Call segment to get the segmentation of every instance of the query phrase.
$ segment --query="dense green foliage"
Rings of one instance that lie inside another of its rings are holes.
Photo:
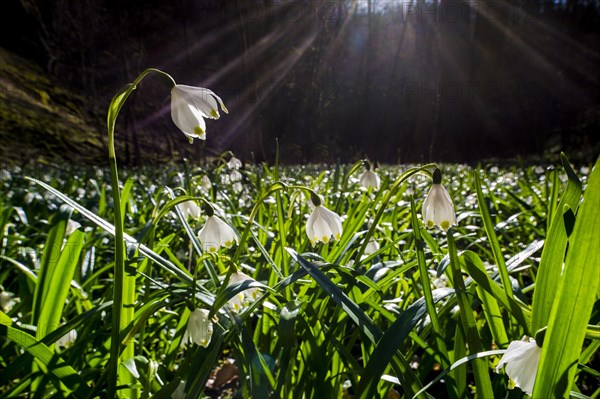
[[[126,275],[135,278],[135,305],[121,341],[132,343],[135,358],[121,360],[136,382],[127,396],[169,398],[184,380],[187,397],[283,397],[411,397],[455,363],[455,368],[425,390],[434,397],[507,397],[508,376],[492,371],[509,343],[527,335],[544,341],[542,363],[559,374],[543,373],[544,396],[563,388],[580,397],[600,395],[598,346],[600,313],[598,307],[598,253],[598,170],[584,167],[574,172],[566,160],[555,168],[523,167],[473,169],[459,165],[443,165],[444,183],[454,202],[458,223],[447,232],[425,229],[418,215],[431,184],[432,167],[379,167],[380,189],[365,189],[358,184],[363,165],[282,167],[262,165],[229,168],[226,155],[211,165],[129,170],[123,173],[122,199],[126,238]],[[2,287],[0,322],[0,397],[105,397],[108,381],[107,366],[110,353],[114,251],[112,229],[113,211],[108,173],[101,170],[38,170],[2,170],[0,197],[0,283]],[[312,207],[304,185],[322,196],[323,205],[342,216],[344,231],[337,242],[311,244],[304,228]],[[205,200],[237,233],[239,244],[212,253],[204,252],[196,234],[207,219]],[[192,343],[181,346],[191,309],[208,309],[214,320],[212,337],[206,348]],[[186,218],[177,204],[192,198],[203,198],[201,219]],[[546,272],[553,276],[552,290],[539,292],[535,288]],[[229,282],[237,269],[257,281]],[[64,335],[75,329],[77,339],[67,343]],[[571,306],[566,316],[552,306]],[[72,220],[82,225],[72,233]],[[569,278],[561,274],[563,259]],[[575,320],[569,328],[563,328],[565,321]],[[520,397],[518,388],[509,397]]]

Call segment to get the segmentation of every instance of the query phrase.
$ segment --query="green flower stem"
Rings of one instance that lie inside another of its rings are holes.
[[[135,278],[125,277],[125,248],[123,222],[123,216],[121,212],[120,194],[118,177],[117,162],[115,156],[110,156],[111,181],[114,205],[115,249],[115,260],[113,294],[113,307],[111,337],[111,343],[109,365],[110,370],[109,381],[109,397],[115,397],[115,392],[117,380],[117,373],[122,379],[122,383],[132,382],[127,371],[119,372],[119,358],[121,346],[120,337],[120,332],[125,329],[131,316],[131,308],[133,305],[135,293]],[[128,344],[123,353],[124,358],[133,354],[133,347]],[[125,305],[128,305],[128,310],[124,312]],[[130,287],[133,283],[133,289]]]
[[[129,96],[145,76],[153,72],[166,79],[174,87],[175,81],[167,74],[152,67],[144,71],[131,83],[123,87],[113,98],[109,106],[107,119],[109,162],[111,171],[111,181],[114,206],[115,246],[115,255],[112,322],[110,356],[108,366],[109,370],[108,387],[108,397],[115,397],[117,380],[120,376],[121,383],[127,385],[135,383],[134,377],[124,368],[119,368],[121,347],[120,334],[132,321],[134,316],[135,289],[135,276],[125,276],[125,248],[123,218],[118,173],[115,145],[115,126],[118,115],[122,107]],[[123,358],[128,359],[134,357],[135,353],[133,341],[125,343]],[[138,398],[140,389],[133,389],[123,390],[122,394],[130,398]]]
[[[414,203],[414,199],[411,198],[411,219],[415,241],[415,251],[416,249],[420,278],[427,309],[434,332],[437,348],[437,352],[440,356],[440,362],[443,368],[447,370],[451,366],[446,346],[437,314],[427,267],[423,247],[423,240],[420,231],[420,224],[417,217],[416,208]],[[458,398],[456,384],[454,376],[454,372],[449,372],[447,379],[447,389],[450,398]]]
[[[305,186],[293,185],[287,187],[287,188],[292,189],[294,189],[304,191],[309,194],[311,200],[315,206],[322,205],[321,200],[321,198],[317,192],[310,188]]]
[[[364,239],[362,244],[357,253],[355,258],[359,263],[370,239],[373,235],[377,226],[391,199],[397,192],[401,184],[407,180],[410,177],[420,172],[429,173],[428,169],[438,165],[434,164],[428,164],[421,167],[410,168],[396,179],[383,199],[374,219],[373,220],[368,232]]]
[[[452,227],[447,232],[448,249],[450,258],[450,265],[447,269],[454,287],[459,307],[461,323],[465,333],[466,342],[468,346],[470,354],[474,354],[483,352],[483,347],[478,332],[477,327],[462,275]],[[477,397],[482,398],[493,398],[494,394],[492,388],[486,359],[478,358],[473,361],[473,369],[477,390]]]

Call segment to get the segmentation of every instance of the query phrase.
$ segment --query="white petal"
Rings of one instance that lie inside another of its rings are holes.
[[[235,243],[237,242],[237,237],[231,227],[220,219],[214,215],[209,217],[201,230],[198,234],[198,236],[205,250],[211,252],[216,252],[219,248],[221,246],[229,248]]]
[[[433,184],[427,196],[422,208],[423,218],[424,224],[428,227],[436,225],[446,231],[453,225],[456,224],[456,220],[454,206],[450,197],[444,187],[440,184]]]
[[[314,219],[312,227],[314,236],[313,239],[316,239],[317,241],[328,242],[332,234],[332,232],[326,219],[325,219],[320,206],[317,206],[313,212],[316,216]]]
[[[380,183],[380,179],[378,175],[372,171],[370,170],[366,170],[359,178],[359,182],[363,187],[368,188],[379,188]]]
[[[195,309],[190,315],[186,331],[193,342],[200,346],[207,347],[212,337],[213,327],[212,323],[209,318],[209,311],[205,309]]]
[[[237,237],[235,233],[231,227],[226,223],[220,219],[216,217],[216,221],[218,225],[220,238],[220,246],[231,247],[234,242],[237,242]]]
[[[73,232],[81,227],[81,224],[78,222],[71,219],[69,219],[67,223],[66,229],[65,232],[65,236],[70,236]]]
[[[258,288],[247,288],[230,299],[228,303],[232,307],[234,311],[239,312],[243,306],[250,302],[254,301],[258,296],[259,293]],[[245,281],[247,280],[256,281],[250,277],[242,272],[237,271],[230,276],[229,285],[239,282]]]
[[[518,387],[529,395],[532,393],[535,380],[541,352],[541,348],[537,346],[534,340],[528,341],[515,341],[511,342],[505,353],[496,367],[497,372],[506,364],[505,371],[508,376],[515,384]]]
[[[177,387],[173,393],[171,395],[171,399],[185,399],[186,396],[185,389],[186,384],[185,381],[180,381],[179,385]]]
[[[309,238],[313,244],[319,241],[326,243],[329,242],[333,235],[334,240],[339,239],[342,233],[342,227],[341,218],[336,213],[329,210],[321,205],[317,205],[307,220],[306,231]]]
[[[195,201],[186,201],[178,205],[182,213],[185,218],[189,218],[190,217],[196,220],[200,218],[201,210],[200,208]]]
[[[380,247],[378,243],[374,239],[370,239],[365,248],[364,255],[370,255],[378,251]]]
[[[227,164],[229,169],[238,169],[242,167],[242,164],[241,160],[240,160],[234,156],[232,156],[228,162]]]
[[[321,214],[325,219],[328,225],[329,229],[335,240],[337,240],[341,237],[342,231],[342,224],[340,216],[334,212],[322,206]]]
[[[190,103],[180,102],[173,97],[172,98],[172,105],[171,110],[172,118],[176,126],[189,137],[202,139],[205,138],[206,124],[200,111]]]
[[[178,96],[184,97],[187,101],[191,103],[201,111],[203,116],[208,118],[215,119],[219,118],[218,108],[220,104],[222,110],[226,113],[228,112],[219,96],[209,89],[184,85],[176,85],[173,91],[176,91]]]
[[[423,220],[424,224],[428,226],[429,228],[429,221],[433,222],[431,202],[432,200],[432,189],[430,189],[426,198],[423,204],[422,209]]]
[[[210,216],[207,220],[205,224],[198,234],[199,239],[203,246],[204,250],[210,252],[214,252],[218,251],[220,244],[220,238],[217,220],[215,216]]]
[[[315,210],[319,207],[315,207],[309,217],[306,224],[306,231],[308,236],[312,243],[313,242],[318,241],[318,238],[315,233],[314,226],[315,222],[320,216],[319,217],[319,212],[315,212]]]

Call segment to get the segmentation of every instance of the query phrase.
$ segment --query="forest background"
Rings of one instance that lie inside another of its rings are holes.
[[[208,127],[209,141],[191,146],[183,140],[170,120],[169,90],[160,80],[146,80],[123,110],[117,131],[122,164],[135,165],[166,162],[183,157],[201,162],[229,149],[245,161],[274,161],[278,139],[281,163],[350,162],[364,156],[381,163],[502,161],[519,158],[537,162],[557,159],[560,150],[566,151],[573,162],[592,162],[600,151],[600,0],[445,0],[435,1],[409,0],[298,0],[175,1],[153,0],[6,0],[0,18],[0,143],[3,162],[25,165],[48,163],[104,164],[106,151],[105,112],[113,94],[147,67],[157,67],[171,74],[178,83],[210,88],[222,97],[231,113]]]

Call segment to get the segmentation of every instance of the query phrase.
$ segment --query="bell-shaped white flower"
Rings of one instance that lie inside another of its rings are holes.
[[[530,338],[525,340],[511,342],[496,368],[497,373],[505,366],[505,371],[510,380],[509,384],[509,388],[519,387],[524,392],[531,396],[535,381],[542,348],[538,346],[534,339]]]
[[[239,182],[236,182],[232,184],[232,191],[237,194],[240,194],[244,189],[244,188],[243,184]]]
[[[171,394],[171,399],[184,399],[186,398],[186,394],[185,390],[186,386],[186,382],[182,380],[181,380],[178,385],[176,389]]]
[[[191,217],[192,218],[196,220],[200,219],[201,210],[200,206],[194,201],[191,200],[180,203],[178,206],[183,215],[186,219]]]
[[[227,185],[231,184],[231,178],[229,174],[225,173],[224,173],[220,175],[221,184],[224,186],[229,186]]]
[[[81,225],[79,222],[69,219],[66,226],[65,235],[67,237],[69,236],[82,226]]]
[[[239,169],[242,167],[242,163],[240,159],[239,159],[234,156],[232,156],[229,160],[227,164],[228,168],[233,169]]]
[[[306,232],[312,244],[314,245],[318,242],[328,243],[332,236],[334,240],[339,240],[342,233],[342,222],[340,216],[322,205],[317,204],[308,219],[306,226]]]
[[[210,193],[210,192],[212,188],[212,183],[209,177],[205,175],[201,178],[200,187],[201,191],[204,193]]]
[[[379,244],[375,239],[371,238],[367,244],[364,251],[364,255],[367,256],[371,255],[376,252],[380,249],[380,245]]]
[[[206,251],[211,252],[216,252],[221,247],[230,248],[234,242],[237,242],[237,238],[232,228],[226,223],[217,217],[218,216],[210,215],[205,224],[198,234],[199,239]]]
[[[18,301],[14,299],[14,294],[10,292],[5,291],[1,291],[3,292],[0,292],[0,308],[1,308],[3,312],[8,313]]]
[[[229,181],[232,182],[238,182],[242,180],[243,179],[243,175],[242,174],[239,170],[235,169],[229,174]]]
[[[378,189],[380,185],[380,179],[378,175],[370,169],[363,172],[359,178],[359,182],[362,187]]]
[[[228,301],[229,306],[237,313],[245,306],[255,301],[260,293],[258,288],[249,288],[237,294]],[[254,279],[242,272],[236,271],[230,275],[229,285],[248,280],[255,281]]]
[[[210,312],[205,309],[195,309],[189,316],[187,327],[183,339],[182,344],[194,343],[200,346],[208,347],[213,333],[213,325],[209,317]]]
[[[69,347],[70,346],[76,341],[77,337],[77,331],[74,329],[72,329],[56,341],[56,346],[63,348]]]
[[[428,228],[432,228],[435,224],[446,232],[451,226],[456,224],[456,218],[453,203],[447,191],[441,184],[441,172],[437,169],[436,169],[433,176],[433,184],[422,206],[423,221]]]
[[[172,118],[176,126],[187,136],[191,143],[194,138],[205,139],[206,124],[204,118],[218,119],[220,115],[218,111],[219,106],[226,114],[228,112],[221,98],[209,89],[202,88],[183,85],[175,85],[171,91],[171,112]]]

